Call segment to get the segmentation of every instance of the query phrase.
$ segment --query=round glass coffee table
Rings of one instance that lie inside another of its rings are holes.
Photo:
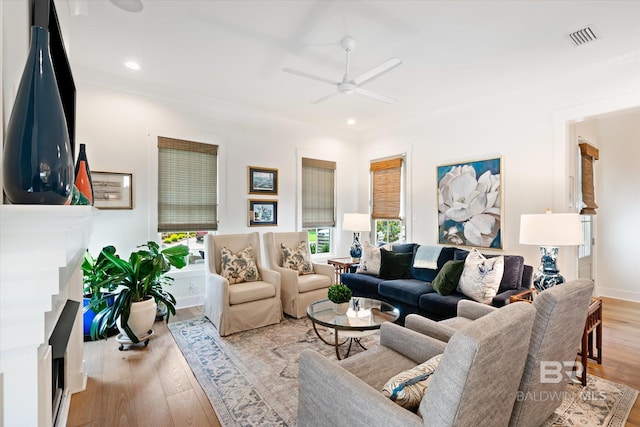
[[[366,349],[359,340],[363,337],[374,334],[380,329],[381,324],[385,322],[393,322],[399,318],[399,309],[385,302],[369,298],[353,297],[349,303],[349,308],[346,314],[337,314],[334,310],[334,304],[327,299],[317,301],[309,305],[307,309],[307,315],[312,322],[315,333],[324,343],[334,346],[338,360],[342,359],[338,348],[345,343],[349,343],[345,358],[349,355],[351,347],[354,342],[362,348]],[[327,340],[318,332],[317,325],[328,327],[333,337],[333,343]],[[341,337],[344,341],[340,342]]]

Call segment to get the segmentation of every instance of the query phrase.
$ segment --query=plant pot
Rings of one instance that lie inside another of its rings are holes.
[[[341,303],[339,304],[333,303],[332,302],[334,314],[335,313],[339,315],[346,315],[347,312],[349,308],[349,302],[345,302],[347,303]]]
[[[157,304],[153,298],[149,298],[149,299],[139,302],[132,303],[128,323],[129,326],[133,332],[139,339],[149,335],[149,331],[151,330],[156,317]],[[118,328],[124,337],[127,337],[127,333],[123,329],[119,317],[116,322]]]
[[[91,325],[97,313],[92,310],[93,309],[89,309],[83,313],[83,331],[85,338],[90,337],[90,333]],[[115,295],[113,295],[108,298],[107,302],[107,306],[112,306],[114,302]],[[83,297],[83,308],[90,304],[91,299],[89,298]]]

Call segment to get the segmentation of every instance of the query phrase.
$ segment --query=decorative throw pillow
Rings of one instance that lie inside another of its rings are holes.
[[[221,275],[228,280],[230,284],[262,280],[254,258],[251,246],[249,246],[236,253],[223,246],[221,250]]]
[[[446,262],[432,282],[431,285],[440,295],[448,295],[454,292],[458,286],[459,280],[463,271],[465,262],[463,261],[450,260]]]
[[[379,276],[384,279],[390,280],[397,279],[406,279],[410,278],[410,267],[413,256],[413,252],[404,253],[400,253],[389,251],[383,248],[380,249],[381,256],[381,263]]]
[[[376,276],[379,275],[381,263],[381,255],[380,248],[390,249],[392,245],[388,244],[378,248],[367,241],[362,244],[362,253],[356,273],[362,273]]]
[[[442,356],[442,353],[413,368],[396,375],[387,382],[382,389],[382,393],[397,404],[411,411],[416,412],[431,380],[433,374]]]
[[[486,258],[475,248],[471,250],[464,263],[464,268],[458,284],[458,291],[478,302],[490,304],[493,298],[497,293],[504,271],[504,256],[499,256],[490,258]]]
[[[314,274],[313,265],[311,261],[310,256],[307,250],[307,245],[306,241],[300,241],[297,247],[293,250],[283,243],[281,243],[281,246],[283,258],[283,267],[298,271],[298,275]]]

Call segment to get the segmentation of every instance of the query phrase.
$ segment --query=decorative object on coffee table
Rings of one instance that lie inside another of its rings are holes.
[[[468,246],[497,249],[502,248],[502,182],[501,165],[502,161],[500,157],[461,163],[437,166],[438,195],[438,232],[440,244]]]
[[[584,236],[579,214],[575,213],[562,213],[554,214],[548,209],[546,214],[527,214],[521,216],[520,231],[520,244],[539,245],[541,253],[541,264],[534,276],[534,285],[537,290],[542,291],[548,288],[565,282],[564,277],[560,274],[556,263],[558,254],[559,246],[575,246],[584,244]]]
[[[350,255],[355,261],[359,260],[362,254],[362,247],[360,243],[360,232],[369,232],[371,229],[371,222],[369,214],[353,213],[345,213],[343,220],[343,230],[353,232],[353,241],[350,250]]]
[[[34,1],[34,24],[31,28],[31,43],[25,66],[7,128],[3,158],[3,181],[5,192],[9,201],[14,204],[29,204],[62,205],[70,203],[74,179],[74,168],[70,134],[50,50],[50,34],[49,30],[50,14],[55,14],[55,10],[50,10],[49,0]]]

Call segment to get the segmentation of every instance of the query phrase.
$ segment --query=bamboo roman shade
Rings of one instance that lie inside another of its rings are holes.
[[[302,158],[302,228],[331,227],[335,226],[335,176],[336,162],[306,158]]]
[[[585,206],[581,209],[580,214],[585,215],[595,215],[598,207],[595,201],[594,178],[593,161],[599,159],[599,150],[595,147],[587,143],[580,143],[579,146],[581,154],[581,184],[582,200]]]
[[[218,146],[163,137],[158,137],[158,232],[185,231],[200,231],[217,230],[217,156]]]
[[[403,157],[398,157],[379,161],[371,162],[370,169],[372,176],[372,219],[401,219],[400,215],[401,209],[401,185]]]

